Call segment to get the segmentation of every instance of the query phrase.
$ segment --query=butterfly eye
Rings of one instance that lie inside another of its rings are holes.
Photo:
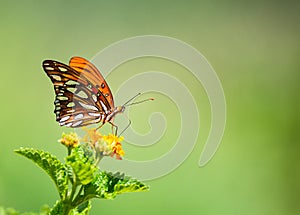
[[[102,90],[104,87],[105,89],[105,84],[103,82],[101,85]]]

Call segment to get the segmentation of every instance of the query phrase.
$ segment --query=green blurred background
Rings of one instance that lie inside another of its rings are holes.
[[[100,50],[115,42],[132,36],[154,34],[173,37],[184,41],[196,48],[207,58],[217,73],[223,85],[227,102],[227,124],[222,144],[212,161],[201,169],[197,165],[209,129],[209,106],[202,87],[189,82],[189,86],[203,115],[203,131],[195,148],[186,161],[175,171],[161,178],[146,182],[152,187],[150,192],[127,194],[121,195],[113,201],[94,200],[91,214],[207,214],[211,215],[228,214],[256,214],[267,215],[300,214],[299,127],[299,103],[300,5],[297,1],[161,1],[1,1],[0,15],[1,31],[1,106],[0,191],[0,206],[13,207],[21,211],[38,211],[43,204],[53,205],[58,196],[55,187],[46,174],[31,162],[13,153],[14,149],[21,147],[33,147],[52,152],[62,158],[65,151],[56,142],[62,131],[68,130],[57,126],[53,112],[54,91],[49,79],[42,70],[41,63],[44,59],[55,59],[67,63],[71,56],[78,55],[90,59]],[[144,111],[170,110],[166,115],[169,125],[164,140],[157,143],[155,150],[145,148],[144,152],[128,147],[126,152],[128,156],[136,156],[142,159],[143,152],[147,159],[153,157],[153,153],[161,154],[169,149],[174,141],[171,131],[177,131],[180,121],[174,105],[162,97],[161,102],[138,106],[131,113],[132,117],[142,116]],[[114,91],[126,76],[127,69],[140,68],[144,65],[155,65],[161,70],[173,67],[164,62],[151,59],[144,60],[119,68],[125,71],[122,76],[117,72],[113,72],[107,79]],[[143,133],[150,129],[137,119],[139,123],[133,126]],[[172,71],[177,78],[183,77],[179,69]]]

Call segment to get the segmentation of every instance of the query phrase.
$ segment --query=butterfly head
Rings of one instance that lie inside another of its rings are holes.
[[[123,113],[125,110],[125,106],[118,106],[115,108],[115,112],[118,113]]]

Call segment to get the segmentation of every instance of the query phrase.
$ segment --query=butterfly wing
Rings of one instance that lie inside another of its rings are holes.
[[[98,88],[100,92],[104,95],[104,97],[103,101],[107,107],[113,108],[114,106],[114,102],[113,98],[112,93],[108,85],[98,69],[90,62],[87,60],[81,57],[72,57],[69,63],[70,67],[74,69],[84,75],[92,84]]]
[[[58,121],[62,126],[75,127],[79,127],[97,123],[104,119],[108,110],[110,110],[113,106],[113,98],[110,102],[106,99],[107,97],[101,92],[108,93],[112,99],[111,92],[101,91],[101,85],[103,81],[105,85],[109,89],[100,72],[91,64],[85,63],[86,67],[82,64],[75,69],[58,61],[46,60],[43,63],[44,70],[50,78],[54,86],[56,95],[55,104],[56,121]]]

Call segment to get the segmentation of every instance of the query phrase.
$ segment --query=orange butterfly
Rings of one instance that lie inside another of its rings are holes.
[[[121,106],[115,107],[113,97],[110,88],[97,68],[89,61],[81,57],[72,57],[69,62],[69,66],[57,61],[51,60],[45,60],[42,64],[44,70],[50,78],[54,85],[55,93],[56,93],[55,106],[56,121],[58,121],[61,126],[73,127],[74,128],[102,122],[99,128],[107,122],[117,129],[117,127],[112,121],[117,114],[124,112],[126,106],[139,103],[141,102],[138,102],[127,104],[132,100],[137,97],[140,93]],[[154,99],[146,99],[150,101]]]

